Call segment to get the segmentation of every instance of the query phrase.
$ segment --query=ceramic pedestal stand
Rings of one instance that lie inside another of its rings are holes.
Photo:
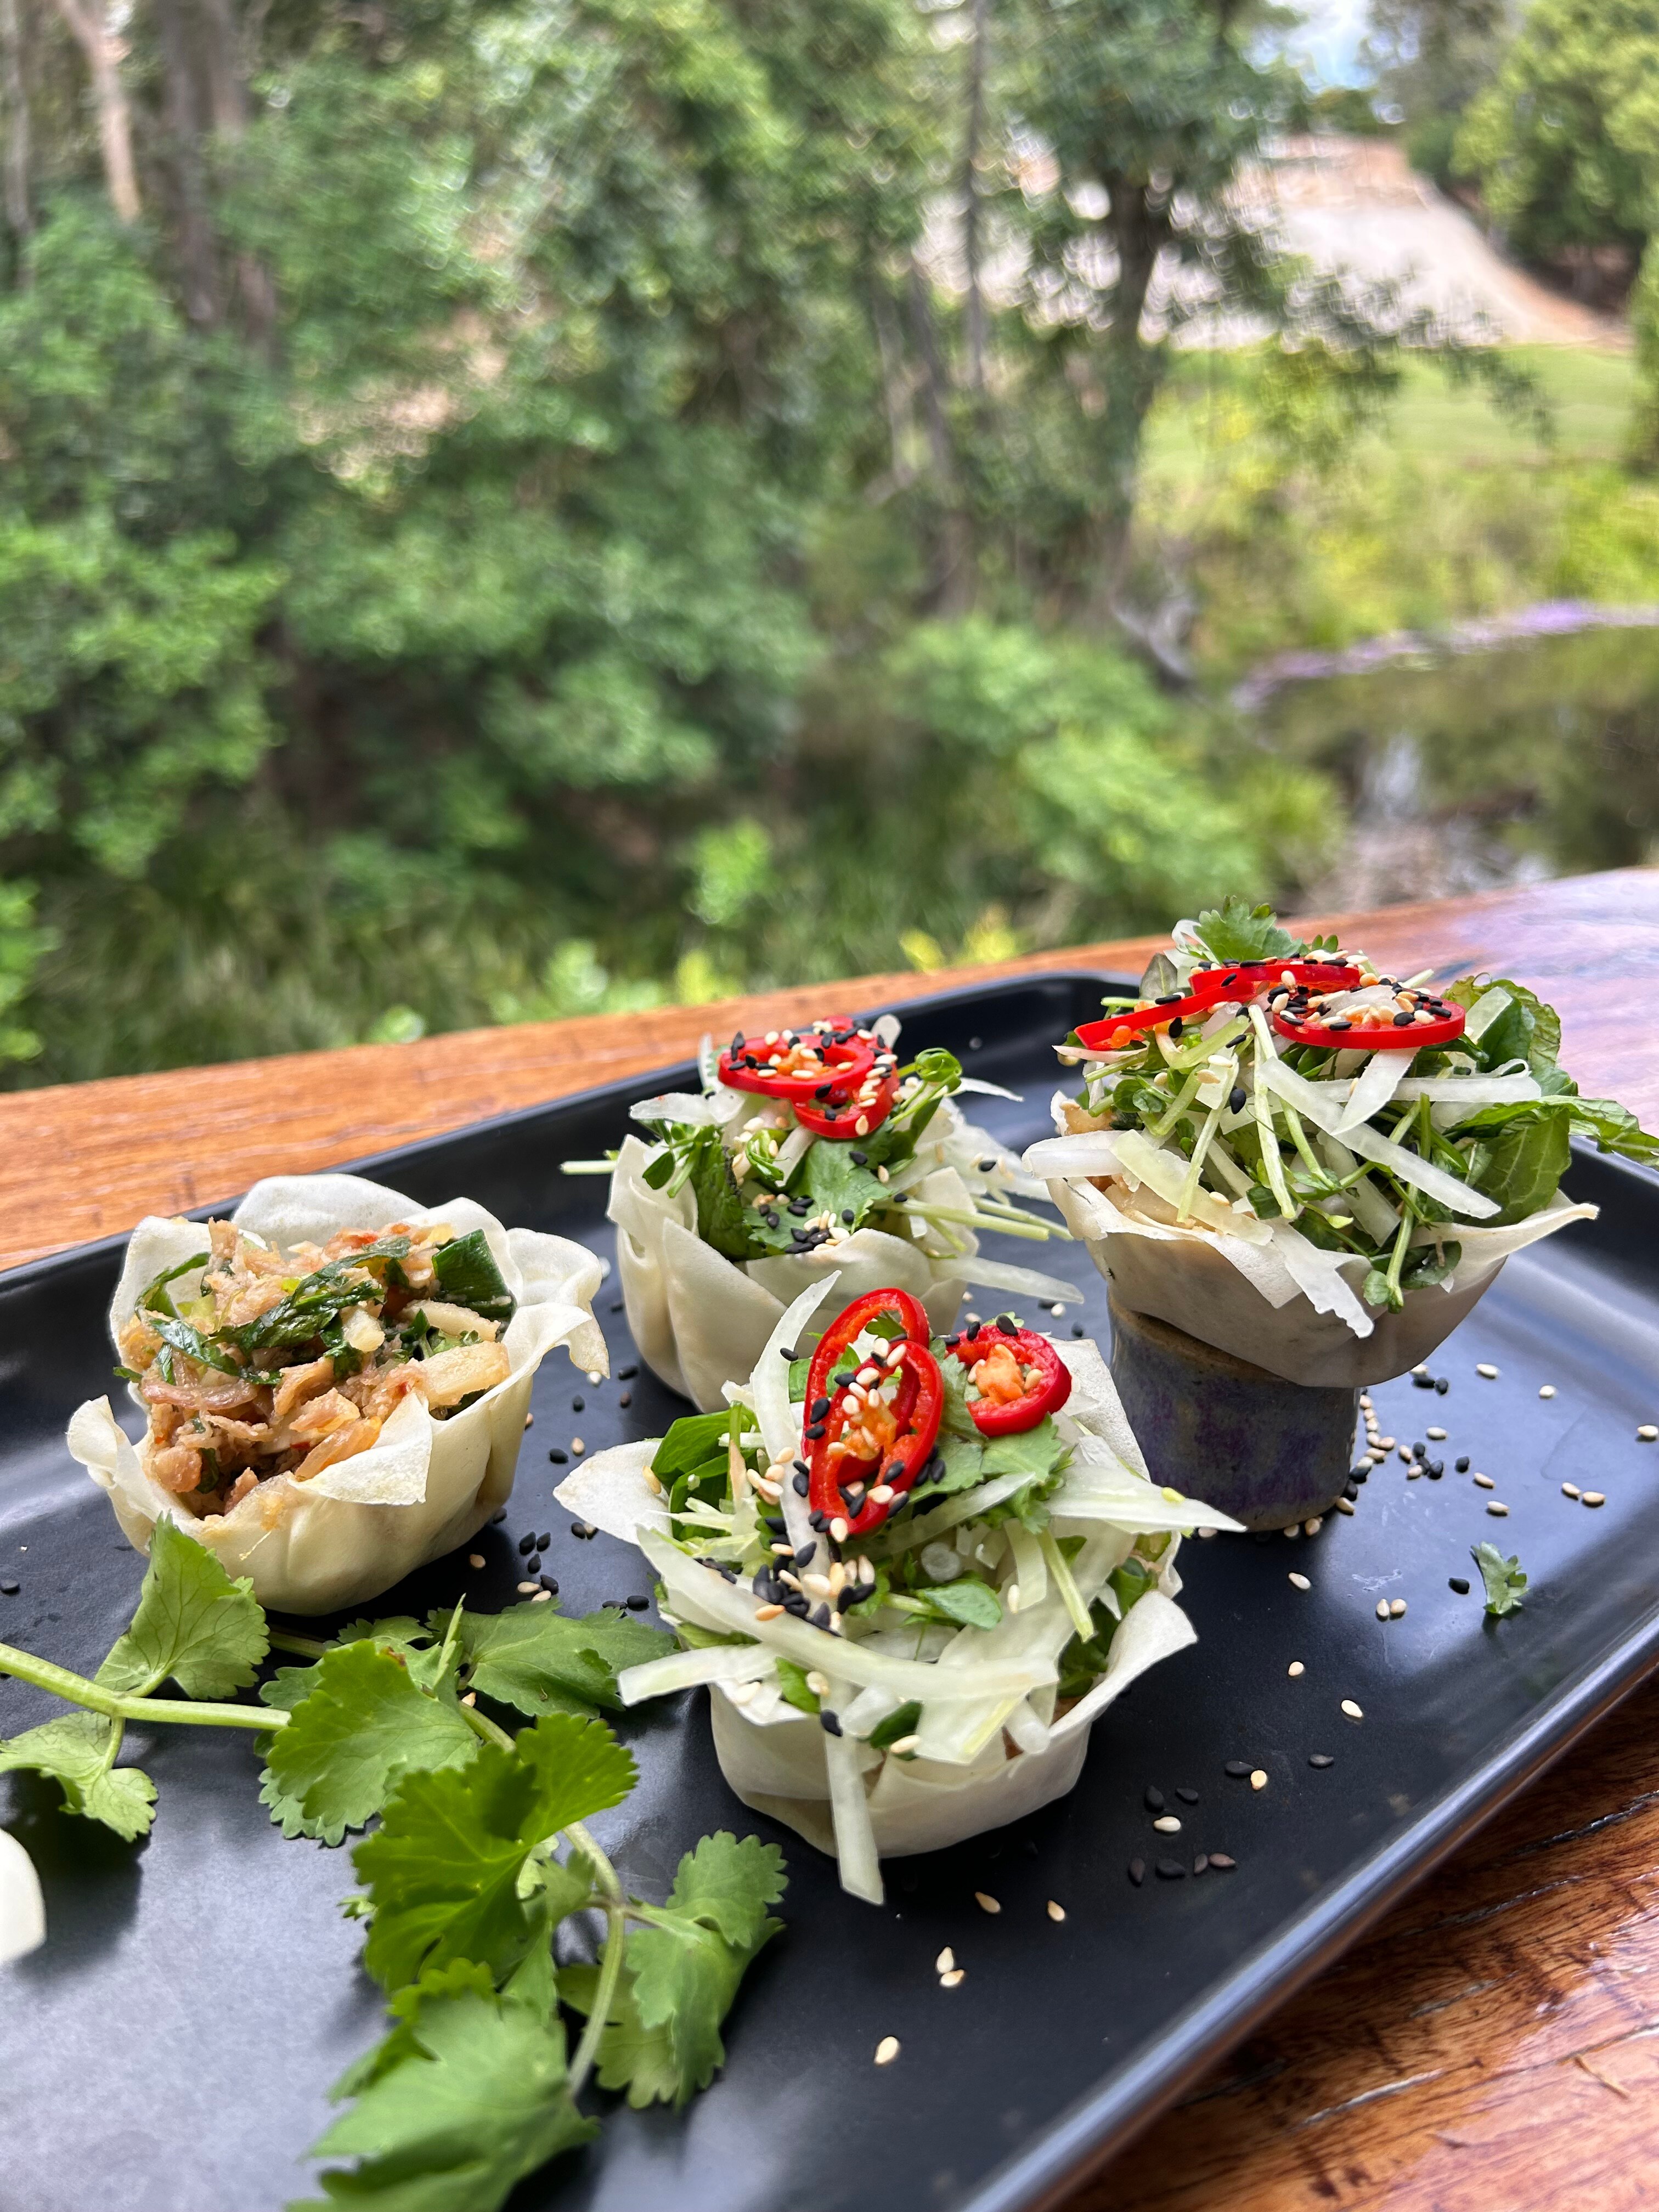
[[[1280,1528],[1329,1510],[1350,1479],[1358,1395],[1353,1387],[1311,1387],[1292,1382],[1192,1337],[1168,1322],[1128,1309],[1113,1294],[1109,1302],[1112,1331],[1111,1371],[1125,1411],[1155,1480],[1226,1511],[1249,1529]]]

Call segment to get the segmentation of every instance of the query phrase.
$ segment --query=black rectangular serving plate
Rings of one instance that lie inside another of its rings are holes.
[[[1076,1792],[1030,1820],[928,1858],[890,1862],[884,1910],[844,1897],[830,1862],[730,1796],[717,1771],[701,1691],[623,1719],[642,1776],[632,1800],[596,1825],[635,1890],[661,1895],[683,1851],[719,1826],[778,1839],[789,1860],[787,1930],[758,1960],[728,2024],[726,2069],[684,2114],[609,2110],[600,2139],[520,2187],[517,2212],[1021,2212],[1057,2199],[1638,1680],[1659,1656],[1659,1449],[1635,1435],[1659,1410],[1659,1182],[1586,1155],[1570,1181],[1602,1214],[1519,1256],[1433,1361],[1444,1395],[1396,1381],[1375,1392],[1383,1430],[1408,1443],[1443,1425],[1443,1479],[1410,1480],[1395,1456],[1313,1540],[1224,1538],[1184,1547],[1185,1603],[1200,1640],[1136,1685],[1099,1723]],[[283,1840],[261,1808],[248,1741],[182,1729],[127,1740],[161,1790],[153,1837],[133,1848],[58,1810],[53,1785],[0,1777],[0,1812],[40,1866],[50,1917],[46,1947],[0,1974],[0,2209],[20,2212],[267,2212],[315,2188],[303,2154],[327,2121],[326,2088],[380,2032],[380,2001],[359,1968],[360,1930],[337,1911],[354,1883],[347,1852]],[[72,1407],[112,1386],[103,1320],[122,1245],[113,1239],[0,1277],[0,1638],[90,1671],[127,1619],[143,1567],[61,1440]],[[486,1570],[447,1559],[386,1595],[378,1611],[422,1611],[462,1589],[486,1610],[513,1602],[521,1532],[551,1531],[550,1565],[571,1612],[648,1589],[638,1554],[605,1538],[578,1542],[552,1498],[556,1451],[659,1433],[683,1407],[634,1363],[613,1281],[599,1295],[614,1376],[593,1388],[556,1352],[540,1371],[509,1519],[477,1540]],[[558,1164],[617,1144],[632,1099],[690,1079],[680,1068],[381,1156],[367,1170],[424,1203],[471,1194],[502,1217],[613,1250],[602,1180],[561,1177]],[[968,1099],[972,1114],[1015,1145],[1048,1133],[1054,1042],[1097,1009],[1103,978],[1071,974],[932,999],[904,1009],[906,1047],[941,1043],[1025,1100]],[[1519,1554],[1532,1579],[1521,1613],[1487,1620],[1468,1548],[1486,1538]],[[996,1256],[1045,1266],[1085,1287],[1084,1328],[1105,1340],[1105,1289],[1080,1248],[996,1240]],[[58,1708],[10,1680],[0,1682],[0,1734],[14,1734]],[[1147,1787],[1164,1792],[1182,1832],[1153,1832]],[[947,1942],[967,1975],[945,1991],[932,1963]],[[1599,1511],[1566,1500],[1563,1480],[1606,1494]],[[1268,1775],[1261,1790],[1223,1771],[1239,1759]],[[1207,1852],[1231,1855],[1236,1872],[1189,1870]],[[1399,1595],[1408,1615],[1381,1624],[1376,1601]],[[877,2069],[872,2051],[890,2033],[902,2054]]]

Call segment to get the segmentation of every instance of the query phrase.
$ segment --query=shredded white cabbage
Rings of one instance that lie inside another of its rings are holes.
[[[1388,1168],[1397,1179],[1452,1210],[1480,1219],[1501,1211],[1497,1202],[1403,1147],[1364,1126],[1341,1131],[1342,1139],[1358,1154]],[[1258,1079],[1304,1116],[1330,1134],[1336,1134],[1340,1103],[1325,1094],[1333,1087],[1310,1083],[1276,1057],[1258,1063]]]

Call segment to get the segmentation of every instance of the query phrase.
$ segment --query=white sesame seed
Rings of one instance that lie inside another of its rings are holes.
[[[1543,1400],[1553,1399],[1557,1393],[1554,1386],[1546,1385],[1540,1387],[1538,1393],[1539,1397]]]
[[[530,1601],[534,1602],[550,1601],[552,1594],[549,1589],[538,1588]]]
[[[1292,1661],[1287,1669],[1288,1676],[1292,1679],[1301,1678],[1305,1670],[1304,1662],[1297,1661]]]
[[[896,1740],[888,1747],[890,1753],[896,1756],[904,1756],[915,1752],[921,1741],[919,1734],[913,1734]]]
[[[939,1954],[934,1963],[936,1972],[941,1976],[953,1970],[956,1963],[952,1948],[947,1945]]]
[[[469,1555],[468,1564],[470,1567],[476,1570],[483,1568],[486,1563],[483,1555],[474,1553]]]
[[[1002,1909],[999,1900],[985,1893],[975,1891],[975,1900],[982,1911],[993,1916],[999,1914]]]
[[[646,1485],[652,1493],[659,1496],[663,1494],[663,1485],[653,1472],[647,1470],[644,1478]]]
[[[898,2039],[891,2034],[884,2037],[878,2042],[874,2053],[874,2063],[879,2066],[888,2065],[899,2056],[901,2047]]]
[[[1492,1500],[1487,1503],[1486,1510],[1488,1515],[1496,1517],[1508,1517],[1510,1508],[1504,1504],[1495,1500]]]
[[[1637,1437],[1638,1441],[1650,1442],[1659,1441],[1659,1427],[1653,1425],[1642,1425],[1637,1431]]]
[[[598,1385],[605,1378],[599,1370],[586,1370],[586,1378],[590,1385]]]
[[[744,1706],[758,1693],[760,1686],[759,1683],[751,1681],[724,1684],[725,1692],[732,1702]]]
[[[1485,1379],[1498,1379],[1499,1372],[1498,1366],[1489,1364],[1482,1363],[1476,1365],[1476,1374]]]
[[[1564,1482],[1561,1486],[1561,1492],[1564,1496],[1575,1500],[1580,1498],[1581,1493],[1578,1486],[1570,1482]]]
[[[540,1588],[537,1582],[527,1580],[520,1580],[516,1586],[518,1595],[529,1595],[534,1593]]]
[[[1408,1446],[1402,1445],[1398,1448],[1398,1456],[1403,1462],[1409,1463],[1413,1456]]]
[[[814,1669],[807,1672],[805,1678],[806,1687],[815,1695],[822,1698],[829,1694],[830,1687],[828,1680],[819,1670]]]
[[[1065,1310],[1063,1304],[1057,1303],[1050,1305],[1049,1311],[1054,1316],[1059,1317],[1063,1316]]]
[[[1385,1455],[1395,1448],[1396,1439],[1393,1435],[1380,1437],[1377,1441],[1381,1449]]]
[[[1063,1923],[1066,1917],[1066,1910],[1052,1899],[1047,1901],[1046,1909],[1048,1916],[1051,1921],[1057,1923]]]
[[[1407,1602],[1402,1598],[1396,1598],[1390,1602],[1389,1610],[1392,1618],[1398,1619],[1405,1615],[1407,1609]]]
[[[1003,1601],[1006,1611],[1012,1616],[1018,1614],[1020,1604],[1020,1587],[1018,1582],[1011,1582],[1003,1591]]]
[[[1431,1425],[1425,1430],[1425,1437],[1431,1441],[1443,1441],[1446,1439],[1448,1432],[1444,1427]]]
[[[1362,1709],[1354,1700],[1344,1698],[1340,1704],[1340,1710],[1345,1716],[1356,1721],[1362,1720],[1364,1717]]]
[[[965,1969],[957,1968],[944,1973],[939,1977],[941,1988],[951,1990],[958,1987],[965,1978]]]
[[[580,1437],[573,1437],[569,1448],[573,1455],[580,1456],[585,1453],[586,1448],[584,1440]]]
[[[1322,1516],[1315,1516],[1304,1522],[1304,1534],[1310,1538],[1317,1535],[1322,1526]]]
[[[1376,1608],[1376,1617],[1384,1621],[1389,1618],[1389,1603],[1385,1598],[1378,1601]]]
[[[1308,1577],[1292,1571],[1288,1576],[1288,1579],[1292,1585],[1299,1589],[1305,1591],[1310,1589],[1311,1586]]]
[[[477,1698],[477,1692],[470,1691],[459,1700],[463,1706],[470,1708],[476,1707]]]
[[[527,1431],[534,1425],[534,1413],[530,1413],[526,1415],[524,1425],[525,1430]]]
[[[1253,1790],[1258,1791],[1267,1787],[1268,1777],[1265,1770],[1256,1769],[1252,1771],[1249,1777],[1250,1785]]]
[[[1345,1497],[1335,1501],[1335,1510],[1351,1517],[1355,1512],[1355,1505]],[[1212,1530],[1204,1530],[1198,1532],[1201,1534],[1213,1534],[1218,1532]]]
[[[1285,1528],[1282,1532],[1286,1539],[1291,1540],[1300,1540],[1301,1531],[1298,1525],[1293,1524]]]
[[[1158,1832],[1164,1833],[1176,1833],[1181,1831],[1182,1822],[1176,1817],[1167,1814],[1154,1820],[1153,1826]]]
[[[1606,1502],[1604,1493],[1587,1492],[1583,1494],[1581,1502],[1587,1507],[1599,1507]]]
[[[844,1542],[847,1539],[848,1532],[848,1525],[844,1517],[836,1516],[831,1520],[830,1531],[832,1540],[837,1543]]]
[[[784,1609],[781,1604],[767,1604],[757,1608],[755,1617],[757,1621],[764,1621],[777,1619],[782,1615]]]
[[[1483,1473],[1475,1473],[1471,1479],[1475,1486],[1489,1490],[1495,1487],[1495,1480]]]
[[[1419,1463],[1413,1462],[1407,1466],[1407,1481],[1421,1479],[1425,1472],[1425,1468]]]

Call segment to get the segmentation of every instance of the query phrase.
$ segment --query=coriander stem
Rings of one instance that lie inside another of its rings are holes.
[[[459,1709],[465,1723],[481,1740],[510,1754],[514,1753],[515,1747],[513,1740],[499,1725],[476,1707],[462,1702]]]
[[[269,1632],[269,1645],[272,1649],[313,1659],[320,1659],[335,1647],[325,1641],[272,1630]]]
[[[573,1848],[580,1851],[592,1867],[607,1920],[607,1931],[592,2005],[571,2063],[568,2087],[573,2100],[580,2091],[594,2063],[600,2040],[608,2021],[623,1963],[625,1928],[624,1900],[616,1869],[581,1823],[573,1822],[563,1831]]]
[[[61,1698],[116,1719],[270,1730],[286,1726],[289,1715],[277,1709],[118,1694],[88,1679],[17,1648],[0,1643],[0,1672],[42,1688]]]

